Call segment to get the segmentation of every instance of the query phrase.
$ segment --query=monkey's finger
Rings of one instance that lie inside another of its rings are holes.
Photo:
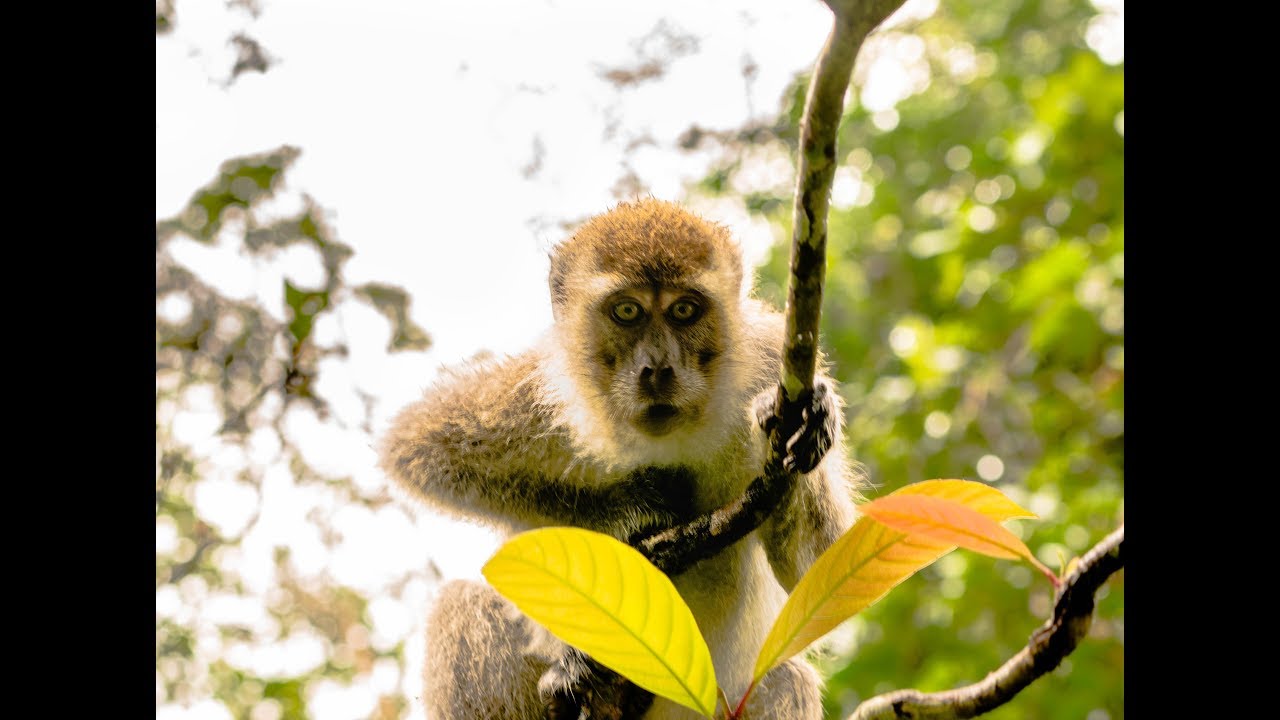
[[[776,399],[776,391],[766,391],[757,395],[753,402],[752,410],[757,424],[766,434],[771,432],[777,420],[774,410]]]
[[[787,441],[787,456],[784,460],[784,465],[788,470],[807,473],[816,468],[834,443],[835,435],[838,431],[838,419],[832,412],[828,398],[815,393],[813,404],[802,412],[803,423],[800,430]]]
[[[832,444],[829,436],[820,429],[814,430],[807,427],[798,432],[789,443],[788,453],[784,460],[784,466],[787,470],[805,473],[813,471],[821,461]]]

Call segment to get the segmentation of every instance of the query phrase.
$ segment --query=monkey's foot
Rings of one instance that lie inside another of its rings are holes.
[[[575,648],[566,648],[566,652],[543,674],[538,686],[545,708],[546,720],[631,720],[640,717],[652,705],[653,695],[596,662]]]

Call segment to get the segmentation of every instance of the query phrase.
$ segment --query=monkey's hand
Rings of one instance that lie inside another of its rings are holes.
[[[835,390],[830,381],[823,378],[815,378],[813,394],[802,398],[802,425],[796,433],[786,440],[786,453],[783,459],[783,467],[790,472],[808,473],[815,469],[832,446],[840,431],[841,411]],[[758,425],[767,433],[771,432],[777,420],[774,411],[778,390],[771,387],[757,395],[753,403],[753,410]]]
[[[540,678],[538,690],[544,704],[546,720],[626,720],[639,717],[653,704],[653,695],[596,662],[577,649],[566,646],[565,651]]]

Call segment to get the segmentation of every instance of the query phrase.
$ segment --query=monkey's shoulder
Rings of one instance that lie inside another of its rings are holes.
[[[555,409],[548,406],[541,384],[536,353],[528,351],[518,355],[473,361],[443,370],[421,399],[405,408],[393,423],[391,434],[411,438],[457,457],[470,456],[473,461],[526,465],[532,463],[545,468],[559,460],[568,452],[567,434],[555,423]]]

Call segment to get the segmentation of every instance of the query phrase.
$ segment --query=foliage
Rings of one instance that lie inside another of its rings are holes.
[[[497,591],[557,636],[646,689],[712,717],[717,688],[709,650],[688,607],[667,577],[636,550],[609,536],[578,528],[558,527],[527,531],[506,542],[487,563],[484,576]],[[979,483],[955,480],[936,480],[913,484],[863,506],[868,511],[819,558],[794,588],[758,653],[751,685],[741,699],[721,708],[725,718],[737,717],[752,689],[769,672],[847,618],[872,605],[908,577],[960,545],[996,557],[1015,559],[1021,556],[1036,564],[1026,547],[998,523],[1008,519],[1033,516],[999,492]]]
[[[757,679],[770,668],[796,654],[847,619],[881,600],[891,589],[951,551],[957,544],[952,538],[889,527],[869,512],[817,559],[792,592],[763,645],[756,667]],[[1009,532],[996,523],[1032,515],[995,490],[970,481],[934,480],[911,484],[864,506],[896,500],[915,502],[929,499],[955,510],[968,510],[980,519],[967,522],[970,536],[977,538]],[[923,513],[912,512],[909,506],[901,517],[918,520]],[[973,532],[973,525],[986,521],[986,526]]]
[[[822,340],[848,403],[848,436],[853,454],[876,486],[889,490],[926,477],[977,476],[992,483],[1045,520],[1023,537],[1041,560],[1052,567],[1101,539],[1123,521],[1124,321],[1123,64],[1107,65],[1084,41],[1101,16],[1090,4],[1065,0],[945,1],[927,21],[879,32],[867,41],[854,78],[863,95],[847,103],[838,146],[843,156],[833,192]],[[1031,588],[1027,568],[1009,563],[975,565],[953,555],[849,625],[824,665],[834,673],[828,688],[829,716],[842,717],[863,698],[898,687],[939,690],[978,680],[1021,646],[1052,604],[1048,588]],[[995,718],[1123,718],[1123,575],[1105,587],[1091,638],[1059,669],[989,716]],[[779,237],[790,237],[791,187],[786,179],[762,187],[743,157],[793,157],[805,87],[800,79],[772,131],[722,136],[723,159],[698,192],[739,195],[747,207],[775,221]],[[916,93],[893,104],[876,97],[859,76],[876,63],[887,63],[916,81]],[[762,292],[781,304],[787,276],[787,247],[780,242],[761,273]]]
[[[670,579],[635,549],[607,535],[571,526],[526,531],[507,541],[484,566],[484,575],[491,585],[527,615],[541,623],[560,638],[645,689],[709,716],[716,704],[716,678],[709,649],[700,634],[695,619]]]
[[[328,476],[311,466],[288,427],[306,415],[317,421],[334,421],[317,381],[322,362],[346,356],[346,343],[318,341],[316,328],[348,300],[370,302],[392,322],[392,349],[426,347],[429,338],[407,316],[407,295],[400,289],[382,285],[348,286],[341,271],[353,252],[325,224],[323,211],[305,195],[293,213],[268,210],[284,186],[284,174],[299,154],[295,148],[283,147],[270,152],[226,161],[213,181],[195,192],[179,216],[156,223],[157,476],[156,480],[157,704],[214,698],[236,717],[308,718],[306,702],[320,680],[350,681],[388,663],[401,667],[403,647],[373,641],[365,594],[299,568],[287,545],[302,538],[276,538],[258,524],[268,496],[309,488],[319,507],[336,501],[375,509],[390,502],[385,489],[367,491],[347,478]],[[240,248],[240,258],[263,263],[292,245],[314,249],[322,280],[312,285],[283,281],[272,301],[228,296],[178,259],[178,251],[194,246]],[[314,659],[307,667],[273,666],[271,656],[301,643],[317,650],[292,654]],[[378,700],[374,717],[398,718],[407,704],[401,696],[386,693]],[[332,548],[338,537],[321,512],[307,516],[325,546]],[[221,494],[234,517],[199,508],[213,493]],[[208,419],[207,433],[190,426]]]
[[[957,503],[927,496],[905,495],[894,493],[860,507],[861,513],[888,527],[911,536],[925,537],[940,542],[949,543],[998,558],[1015,560],[1021,558],[1025,559],[1058,585],[1057,579],[1054,573],[1039,562],[1022,541],[1014,534],[978,512]]]

